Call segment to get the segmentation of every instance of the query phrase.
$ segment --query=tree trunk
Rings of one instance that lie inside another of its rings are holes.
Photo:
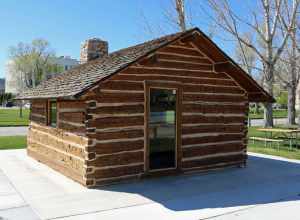
[[[296,29],[293,29],[291,33],[292,35],[292,42],[291,61],[290,59],[291,67],[290,74],[288,75],[289,77],[288,94],[288,125],[295,125],[296,123],[295,119],[296,117],[296,111],[295,107],[296,103],[297,81],[297,54],[296,49],[297,51],[296,33]]]
[[[264,108],[264,127],[273,127],[274,123],[273,125],[273,114],[272,103],[265,103]]]
[[[264,127],[272,127],[274,126],[273,121],[273,112],[272,103],[264,103]],[[273,95],[273,72],[274,68],[270,67],[271,65],[267,68],[266,68],[265,89],[272,97]]]
[[[23,101],[20,101],[19,108],[19,117],[22,118],[23,116],[23,108],[22,110],[23,105]]]
[[[184,1],[186,0],[175,0],[176,8],[178,19],[178,24],[181,30],[181,31],[185,31],[186,29],[185,12],[185,3]]]
[[[294,87],[295,86],[290,86],[286,89],[288,89],[288,107],[287,105],[288,109],[288,125],[294,125],[296,124],[295,120],[296,116],[295,104],[296,90]]]
[[[272,77],[274,76],[273,73],[274,68],[273,65],[269,64],[268,64],[264,66],[265,76],[265,89],[272,97],[273,95],[273,82],[274,78]],[[264,127],[273,127],[273,112],[272,103],[265,103],[264,106]]]

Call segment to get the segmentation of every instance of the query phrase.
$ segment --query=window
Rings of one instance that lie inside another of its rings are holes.
[[[166,89],[150,88],[150,97],[149,122],[149,166],[150,170],[172,168],[176,168],[176,109],[177,91],[172,89]]]
[[[56,127],[57,123],[57,105],[56,101],[50,101],[49,103],[49,107],[48,122],[51,127]]]
[[[68,70],[68,66],[66,64],[64,67],[65,71]]]

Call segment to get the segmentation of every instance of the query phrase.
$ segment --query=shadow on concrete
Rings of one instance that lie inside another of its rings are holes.
[[[300,199],[300,163],[290,162],[253,156],[249,156],[248,165],[246,168],[230,168],[207,173],[176,176],[141,180],[143,181],[115,185],[99,188],[100,190],[138,194],[164,206],[169,209],[175,211],[196,210],[208,208],[220,208],[242,206],[272,203],[274,202],[296,200]]]

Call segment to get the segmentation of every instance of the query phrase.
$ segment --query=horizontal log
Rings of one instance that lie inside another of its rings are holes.
[[[143,125],[144,123],[144,117],[142,116],[138,116],[134,117],[115,117],[99,118],[87,121],[87,127],[96,127],[99,129],[106,128],[125,127],[130,126],[134,126]]]
[[[178,41],[172,42],[172,44],[168,45],[169,47],[172,46],[170,47],[175,46],[181,46],[189,48],[194,48],[191,44],[182,42],[180,40],[176,40]]]
[[[207,64],[202,64],[183,62],[178,62],[163,60],[164,61],[158,60],[155,62],[150,62],[143,64],[144,66],[153,67],[169,68],[182,69],[191,70],[208,71],[212,71],[213,69],[213,65]]]
[[[142,140],[138,140],[136,141],[126,141],[115,143],[97,143],[95,146],[87,148],[89,152],[94,152],[97,154],[109,154],[122,152],[127,151],[134,151],[139,150],[144,148],[144,141]]]
[[[144,151],[138,151],[136,152],[126,152],[118,154],[106,155],[100,156],[95,159],[91,161],[86,161],[87,166],[95,166],[98,168],[109,166],[127,165],[137,163],[143,163],[144,159]]]
[[[212,170],[221,169],[228,167],[232,167],[237,166],[244,165],[246,159],[244,159],[240,161],[227,162],[214,164],[198,166],[199,167],[183,168],[182,169],[184,173],[190,173],[206,171]]]
[[[61,113],[60,111],[59,116],[59,120],[60,120],[76,123],[84,123],[85,119],[85,113],[81,112],[63,112]]]
[[[89,114],[116,114],[133,113],[144,113],[144,105],[142,104],[138,105],[124,106],[108,106],[98,107],[94,109],[88,109],[87,112]]]
[[[39,132],[38,130],[30,129],[28,133],[28,140],[31,142],[35,142],[42,143],[47,146],[51,146],[52,148],[57,149],[70,155],[82,158],[86,157],[85,156],[84,147],[78,147],[77,144],[61,139],[54,137],[43,132]]]
[[[134,90],[139,91],[137,90],[143,91],[144,89],[144,85],[138,82],[120,81],[117,82],[112,80],[107,80],[109,81],[104,81],[104,82],[100,84],[100,93],[102,89],[120,90]]]
[[[31,103],[31,107],[42,108],[46,107],[47,103],[47,101],[45,100],[32,100]]]
[[[182,129],[182,134],[192,134],[210,132],[217,132],[232,133],[236,133],[243,132],[245,128],[245,126],[243,125],[196,125],[198,126],[188,127],[182,126],[181,131]]]
[[[203,55],[199,52],[193,48],[183,48],[169,47],[168,46],[160,48],[157,52],[164,52],[180,54],[187,55],[197,56],[202,57]]]
[[[235,143],[236,144],[230,144],[214,145],[210,145],[205,147],[201,146],[200,147],[194,146],[196,147],[183,148],[182,151],[182,157],[185,158],[210,155],[221,153],[234,152],[238,152],[246,148],[245,147],[243,144],[239,144]]]
[[[80,158],[76,157],[53,148],[47,147],[45,145],[35,141],[29,140],[28,143],[28,149],[31,149],[29,150],[37,152],[40,154],[45,156],[46,157],[51,158],[51,160],[56,161],[61,163],[65,166],[75,170],[78,170],[79,173],[83,173],[84,171],[83,164],[84,160]]]
[[[221,94],[212,94],[214,93],[209,94],[199,93],[200,94],[185,93],[188,91],[184,90],[183,95],[183,102],[191,101],[198,102],[196,101],[215,102],[232,102],[234,103],[243,102],[247,101],[247,97],[242,95],[238,96],[229,95]],[[191,90],[190,88],[189,90]]]
[[[186,56],[182,56],[179,54],[172,54],[156,53],[156,58],[157,56],[158,60],[171,60],[176,61],[189,62],[205,64],[212,64],[212,62],[208,59],[204,57],[195,57],[191,56],[191,57]]]
[[[79,145],[83,147],[88,145],[88,139],[85,137],[81,136],[55,128],[47,126],[41,125],[31,122],[30,127],[30,129],[33,129],[51,136],[60,140],[68,141]]]
[[[238,94],[242,94],[246,93],[240,88],[235,86],[232,86],[222,85],[220,81],[220,84],[201,84],[204,82],[199,83],[200,86],[196,85],[194,85],[194,81],[192,84],[186,84],[184,88],[184,91],[188,92],[207,93],[225,93]]]
[[[238,155],[220,156],[211,158],[207,158],[199,160],[185,161],[182,162],[182,167],[185,168],[190,168],[204,166],[217,164],[222,163],[229,163],[237,161],[241,161],[246,160],[247,156],[248,155],[240,154]]]
[[[127,181],[140,178],[140,174],[135,174],[131,175],[128,175],[119,177],[109,178],[104,178],[96,179],[95,184],[96,186],[100,186],[109,185],[116,183],[120,183],[122,181]]]
[[[177,76],[188,77],[197,77],[214,78],[227,79],[231,79],[229,76],[224,73],[220,73],[208,72],[193,70],[172,69],[148,67],[136,67],[132,66],[122,71],[121,73],[116,75],[112,77],[112,79],[116,79],[120,75],[124,74],[141,75],[147,75],[151,74],[156,75]]]
[[[47,121],[45,115],[41,115],[33,114],[31,112],[30,117],[30,121],[41,124],[46,124]]]
[[[245,114],[247,110],[245,106],[241,105],[222,105],[203,105],[187,104],[183,104],[182,107],[182,112],[195,113],[226,113],[230,114],[231,113],[236,113]]]
[[[212,116],[199,115],[195,116],[191,115],[191,116],[184,115],[183,117],[182,115],[182,123],[185,124],[196,123],[194,124],[201,123],[244,123],[246,116],[231,116],[225,117],[224,115]]]
[[[45,116],[47,111],[46,112],[46,108],[45,107],[41,108],[33,107],[31,109],[31,113],[34,114],[42,115]]]
[[[75,170],[65,166],[62,162],[56,161],[55,162],[52,158],[43,155],[30,149],[27,149],[27,152],[29,156],[47,165],[57,171],[78,182],[83,185],[86,185],[86,183],[84,179],[83,178],[83,174],[78,172],[78,170]]]
[[[86,132],[86,128],[85,128],[84,124],[80,125],[79,124],[77,125],[74,123],[66,121],[59,120],[58,123],[58,128],[69,132],[79,133],[81,134]]]
[[[239,91],[239,93],[242,93],[240,88],[237,87],[234,81],[227,79],[221,79],[223,78],[218,79],[216,75],[215,78],[194,77],[180,76],[173,75],[151,74],[147,74],[149,75],[144,74],[138,75],[139,74],[134,75],[130,74],[121,74],[114,78],[114,80],[119,80],[114,82],[120,82],[121,84],[121,80],[133,80],[137,82],[135,83],[141,83],[146,80],[153,81],[172,81],[176,82],[187,83],[187,88],[189,88],[191,83],[194,84],[191,88],[186,91],[197,91],[197,92],[213,88],[214,85],[214,90],[211,91],[214,92],[217,90],[222,90],[220,89],[216,89],[216,86],[231,86],[232,91]],[[139,88],[133,88],[136,90]],[[201,87],[198,86],[200,85]]]
[[[114,168],[102,169],[97,170],[93,173],[89,174],[87,174],[87,178],[109,178],[125,176],[130,175],[139,174],[143,172],[144,170],[144,165],[136,165],[132,166],[126,166]]]
[[[214,136],[196,137],[182,138],[182,145],[194,145],[198,144],[211,143],[227,141],[237,141],[243,139],[241,138],[245,138],[245,135],[243,134],[225,134],[223,135]]]
[[[81,109],[79,108],[83,109],[87,106],[86,105],[84,101],[60,101],[58,102],[59,106],[59,109],[63,109],[65,108],[70,109],[68,108]]]
[[[99,140],[105,140],[122,139],[126,139],[144,137],[144,131],[140,129],[138,130],[123,131],[113,132],[97,132],[93,134],[91,134],[87,135],[91,138],[93,138]]]
[[[131,93],[133,94],[126,93],[122,93],[122,91],[118,92],[120,93],[107,93],[103,92],[99,94],[98,93],[96,97],[92,97],[92,100],[94,100],[99,103],[131,103],[140,102],[144,102],[144,94],[142,93]]]

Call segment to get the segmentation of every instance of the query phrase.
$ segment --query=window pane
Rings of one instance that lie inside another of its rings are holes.
[[[174,168],[176,165],[175,161],[176,159],[176,90],[166,89],[150,89],[150,116],[149,121],[150,155],[150,169]]]
[[[50,124],[52,127],[56,127],[57,117],[57,115],[56,102],[50,102]]]

